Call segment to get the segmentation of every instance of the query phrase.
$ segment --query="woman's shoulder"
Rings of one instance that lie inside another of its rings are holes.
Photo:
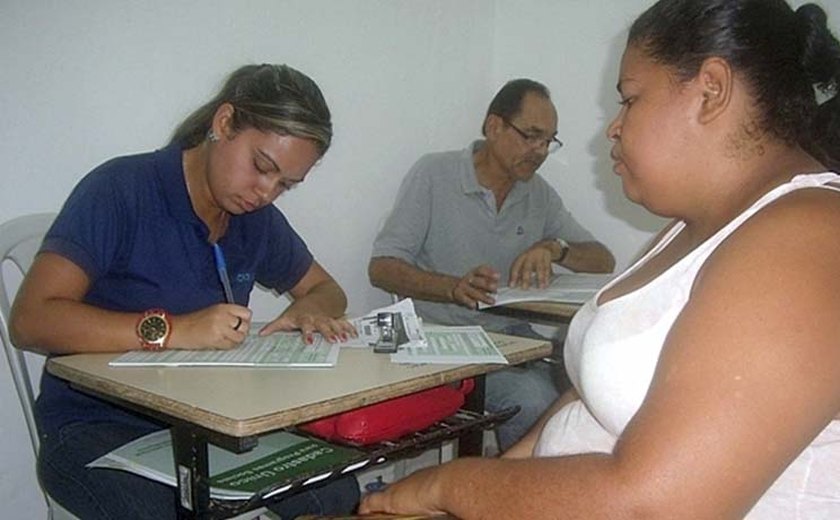
[[[703,270],[707,272],[728,273],[729,276],[749,272],[754,283],[772,283],[780,277],[803,281],[798,290],[801,294],[812,290],[818,292],[830,287],[829,279],[836,279],[840,266],[840,191],[826,188],[823,184],[789,192],[771,201],[746,220],[731,233],[710,258]]]
[[[756,233],[780,234],[785,233],[805,233],[806,238],[810,233],[828,232],[832,236],[840,240],[840,233],[835,232],[840,224],[840,183],[827,182],[802,186],[795,190],[784,194],[769,203],[745,224],[745,228]]]
[[[81,180],[80,184],[106,185],[115,188],[137,189],[138,184],[148,182],[148,176],[158,170],[162,159],[173,152],[168,149],[159,150],[115,157],[107,160],[94,168]]]

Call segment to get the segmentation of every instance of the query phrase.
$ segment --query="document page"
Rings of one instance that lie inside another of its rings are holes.
[[[432,364],[507,364],[507,360],[481,326],[446,327],[442,326],[424,326],[428,345],[424,347],[415,347],[411,346],[401,347],[397,353],[391,354],[391,361],[395,363]]]
[[[253,324],[252,331],[241,345],[229,350],[189,350],[133,351],[126,353],[111,361],[109,366],[235,366],[258,367],[332,367],[337,363],[340,348],[338,344],[331,344],[318,334],[313,335],[313,344],[305,344],[299,332],[283,332],[261,337],[256,334],[263,324]]]

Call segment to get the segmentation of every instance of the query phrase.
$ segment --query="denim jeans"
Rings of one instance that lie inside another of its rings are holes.
[[[556,373],[556,367],[544,361],[538,360],[493,372],[486,376],[485,395],[485,408],[491,412],[497,412],[515,405],[521,408],[517,414],[497,428],[496,432],[500,450],[504,451],[524,436],[545,411],[559,396],[558,383],[563,380],[562,375]],[[504,334],[546,340],[526,323],[500,331]]]
[[[113,422],[71,423],[53,432],[41,433],[41,446],[38,461],[38,475],[45,490],[68,511],[85,520],[104,519],[168,519],[176,517],[174,488],[134,474],[118,470],[84,468],[87,463],[112,450],[138,437],[156,430],[158,426],[150,422],[147,430],[137,425]],[[346,514],[354,511],[359,499],[359,490],[355,478],[348,477],[318,487],[303,491],[268,505],[269,509],[277,513],[284,519],[304,514]]]

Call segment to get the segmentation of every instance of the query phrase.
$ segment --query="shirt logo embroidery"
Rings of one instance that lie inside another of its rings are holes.
[[[245,272],[246,273],[237,273],[234,277],[235,282],[238,283],[247,283],[252,281],[254,277],[253,273],[249,273]]]
[[[525,232],[524,228],[521,225],[517,227],[516,232],[517,235],[523,235]]]

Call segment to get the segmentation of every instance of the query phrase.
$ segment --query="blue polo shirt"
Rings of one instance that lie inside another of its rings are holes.
[[[114,311],[138,312],[153,308],[163,308],[174,315],[188,313],[225,301],[224,293],[216,268],[211,244],[207,240],[210,231],[194,212],[187,192],[182,165],[182,150],[176,145],[158,151],[113,159],[93,170],[74,189],[45,238],[41,250],[60,254],[82,268],[90,278],[91,286],[84,299],[86,303]],[[224,252],[235,301],[247,306],[252,288],[257,283],[282,293],[295,286],[311,266],[313,258],[303,241],[276,206],[270,205],[253,212],[231,217],[227,231],[219,243]],[[49,430],[71,421],[117,420],[128,417],[119,408],[71,389],[67,383],[44,372],[37,406],[40,428]]]

